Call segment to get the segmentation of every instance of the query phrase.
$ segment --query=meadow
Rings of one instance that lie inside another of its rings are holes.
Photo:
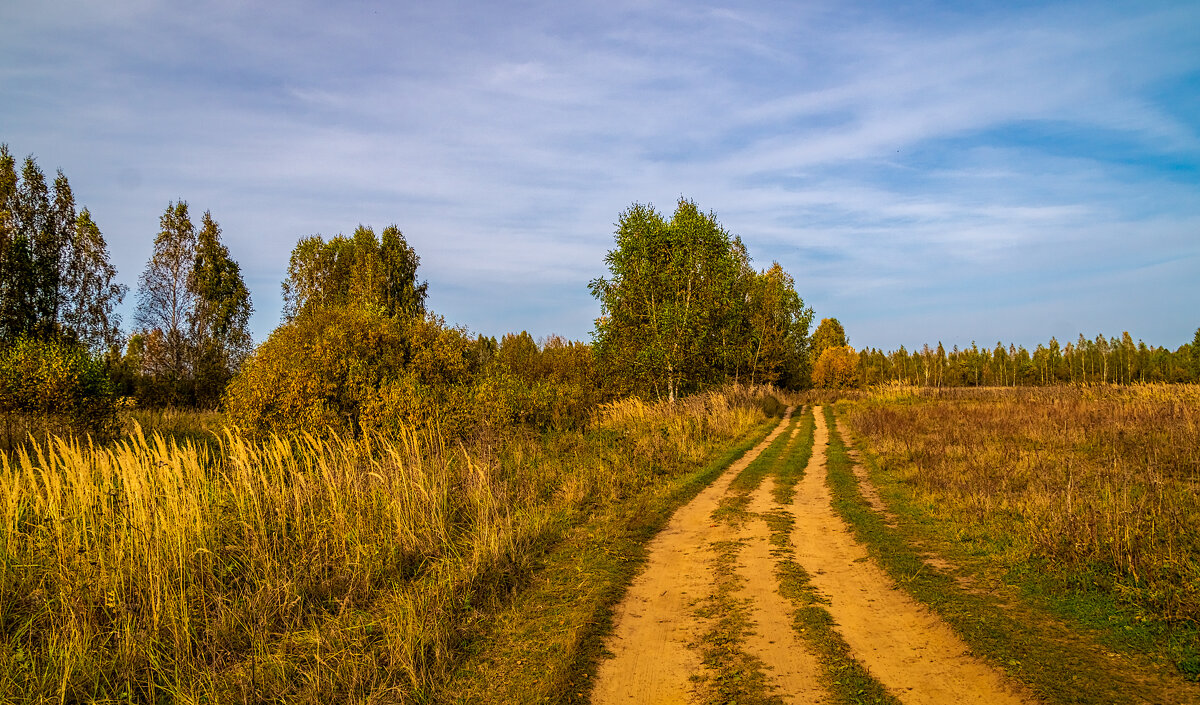
[[[438,434],[248,436],[231,428],[196,439],[214,419],[143,419],[178,431],[178,437],[133,426],[131,434],[101,447],[63,437],[28,444],[0,461],[0,702],[412,702],[432,698],[477,637],[476,626],[526,588],[540,559],[573,527],[614,506],[635,505],[656,488],[690,471],[762,426],[779,405],[761,389],[727,388],[671,404],[622,401],[600,406],[584,430],[540,432],[515,427],[501,439],[446,444]]]
[[[897,386],[881,388],[838,406],[886,476],[897,480],[942,535],[971,554],[986,556],[1008,574],[1005,581],[1020,584],[1083,621],[1120,623],[1149,651],[1163,650],[1185,676],[1200,678],[1200,385],[1138,385],[997,389],[925,389]]]

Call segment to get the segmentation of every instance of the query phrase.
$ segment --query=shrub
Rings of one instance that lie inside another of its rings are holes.
[[[367,307],[343,309],[317,308],[276,329],[251,357],[228,387],[226,405],[233,422],[257,431],[336,430],[355,432],[401,427],[442,427],[454,436],[469,422],[468,387],[473,377],[469,342],[461,330],[446,327],[438,317],[398,319]]]
[[[116,423],[117,403],[103,361],[92,356],[87,349],[77,344],[58,339],[40,340],[29,338],[19,338],[0,349],[0,412],[7,414],[26,414],[51,420],[63,420],[74,430],[98,434],[110,432]]]

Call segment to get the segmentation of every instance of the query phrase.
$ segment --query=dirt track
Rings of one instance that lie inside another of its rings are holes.
[[[792,628],[794,605],[778,593],[767,523],[757,516],[736,529],[711,518],[734,478],[788,426],[788,418],[692,502],[678,511],[666,529],[651,543],[648,564],[615,612],[615,633],[607,645],[615,657],[602,663],[591,702],[599,704],[703,703],[695,683],[705,678],[698,642],[709,626],[696,613],[698,604],[714,592],[712,542],[741,539],[738,561],[739,589],[733,597],[749,601],[753,632],[740,647],[763,661],[768,681],[786,703],[813,703],[826,701],[819,661]],[[905,704],[1029,703],[1001,674],[969,655],[966,646],[938,617],[898,589],[855,540],[833,508],[825,479],[828,430],[818,407],[813,454],[791,504],[785,508],[795,519],[791,543],[795,558],[828,602],[827,608],[854,655],[884,686]],[[772,498],[770,477],[752,493],[748,511],[758,516],[780,508]]]

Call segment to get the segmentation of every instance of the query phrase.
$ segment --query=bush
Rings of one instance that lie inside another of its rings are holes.
[[[103,361],[91,355],[87,349],[77,344],[58,339],[39,340],[28,338],[19,338],[0,349],[0,413],[31,415],[49,421],[64,421],[74,430],[96,434],[106,434],[115,427],[118,407]]]
[[[831,389],[841,389],[858,387],[859,381],[859,359],[852,347],[848,346],[834,346],[827,348],[822,352],[813,367],[812,376],[813,385],[818,388]]]
[[[277,328],[246,363],[227,389],[226,408],[235,423],[256,431],[335,430],[357,432],[398,427],[440,427],[450,435],[457,435],[470,420],[469,387],[473,377],[469,342],[462,331],[447,327],[437,317],[398,319],[372,309],[361,307],[346,309],[315,309]]]

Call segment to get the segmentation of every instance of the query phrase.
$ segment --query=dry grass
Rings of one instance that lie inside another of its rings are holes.
[[[764,418],[755,396],[736,392],[698,397],[676,405],[616,404],[604,409],[588,433],[514,434],[500,445],[444,448],[437,438],[371,436],[355,439],[303,435],[251,440],[230,429],[208,442],[172,440],[139,432],[103,448],[55,438],[0,462],[0,702],[413,702],[434,692],[468,640],[478,610],[493,608],[524,584],[539,553],[561,528],[634,495],[641,488],[687,469]]]
[[[892,387],[847,407],[850,424],[879,456],[883,466],[898,473],[926,501],[931,510],[1002,551],[1012,566],[1033,560],[1088,589],[1100,588],[1137,609],[1142,618],[1172,624],[1200,625],[1200,426],[1200,386],[1161,386],[927,390]]]

